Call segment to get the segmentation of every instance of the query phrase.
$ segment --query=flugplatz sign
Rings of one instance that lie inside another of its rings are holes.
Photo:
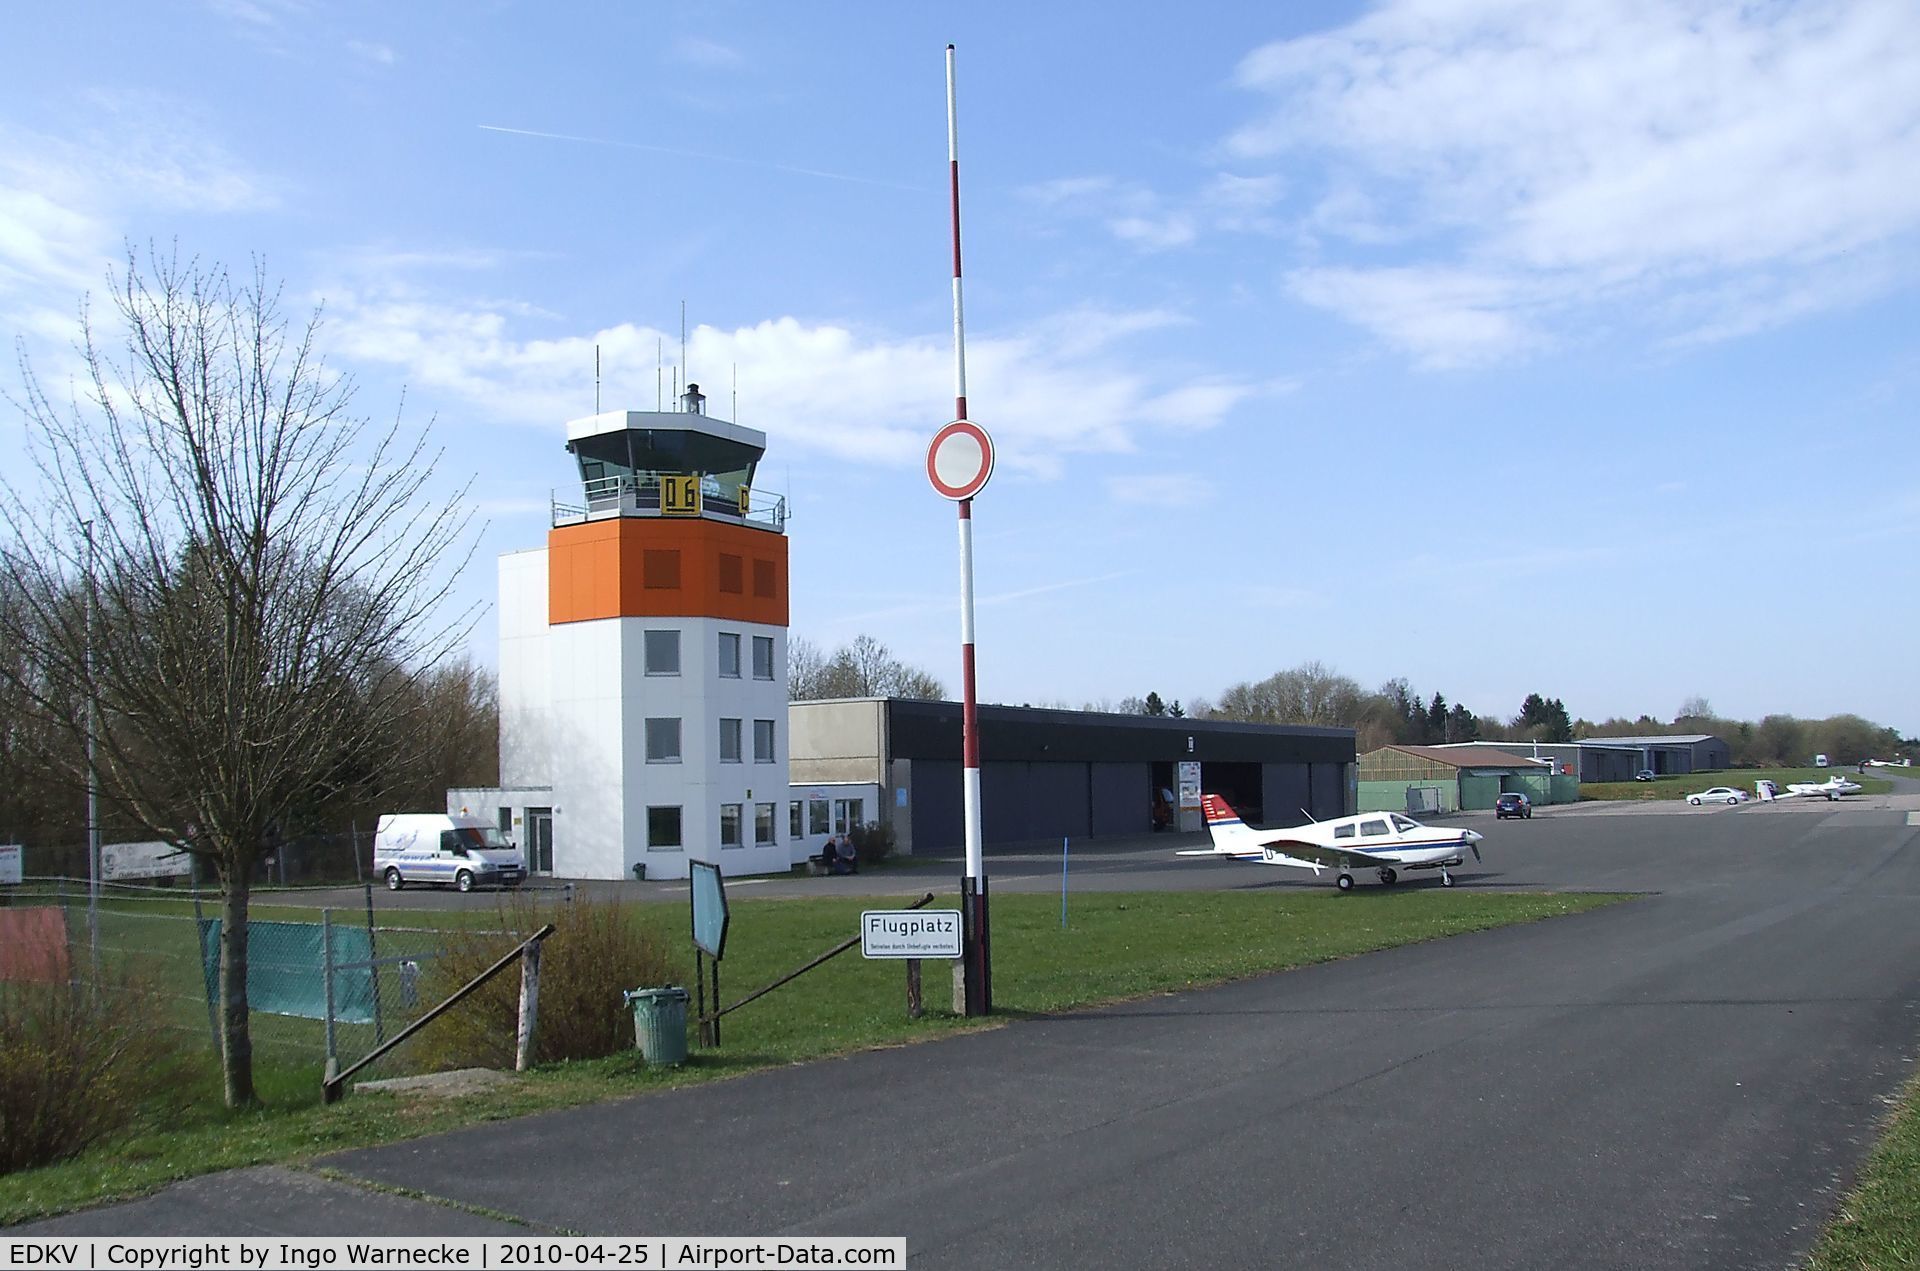
[[[871,959],[951,959],[960,957],[962,950],[961,915],[956,910],[897,910],[893,911],[863,911],[861,918],[862,955]]]

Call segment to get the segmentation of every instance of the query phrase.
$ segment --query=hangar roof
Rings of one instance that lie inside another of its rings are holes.
[[[1466,769],[1487,767],[1508,768],[1539,768],[1544,761],[1492,749],[1476,749],[1468,753],[1454,747],[1393,744],[1380,748],[1407,754],[1447,766]]]
[[[1717,736],[1712,735],[1697,734],[1695,735],[1658,735],[1636,736],[1596,737],[1582,739],[1587,742],[1597,744],[1644,746],[1656,746],[1665,744],[1688,745],[1720,740]]]

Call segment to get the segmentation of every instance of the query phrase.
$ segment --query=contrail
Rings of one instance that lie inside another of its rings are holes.
[[[615,147],[681,158],[762,168],[793,174],[918,193],[928,193],[925,188],[885,180],[788,165],[770,161],[701,153],[643,143],[482,124],[479,129],[505,134]]]

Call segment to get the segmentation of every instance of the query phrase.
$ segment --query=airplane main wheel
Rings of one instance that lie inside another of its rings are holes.
[[[1343,872],[1336,877],[1336,887],[1343,892],[1351,891],[1355,885],[1355,881],[1351,874]]]
[[[1397,874],[1395,870],[1383,867],[1379,871],[1380,882],[1384,885],[1393,885],[1397,880]]]

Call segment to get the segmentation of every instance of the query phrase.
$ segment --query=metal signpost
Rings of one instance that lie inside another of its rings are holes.
[[[729,916],[722,875],[718,865],[703,861],[691,861],[690,866],[690,889],[692,938],[696,951],[696,1017],[699,1023],[701,1045],[716,1047],[719,1043],[719,1012],[720,1008],[719,965],[722,958],[729,924]],[[712,963],[711,981],[714,1015],[709,1019],[706,1007],[707,982],[703,953]]]
[[[929,480],[939,494],[957,503],[961,582],[963,714],[963,792],[966,863],[962,886],[964,1013],[971,1017],[991,1013],[991,972],[987,885],[982,855],[980,781],[974,647],[971,500],[992,476],[994,449],[986,432],[968,419],[965,376],[954,45],[949,45],[946,53],[952,244],[956,418],[936,434],[926,456]]]

